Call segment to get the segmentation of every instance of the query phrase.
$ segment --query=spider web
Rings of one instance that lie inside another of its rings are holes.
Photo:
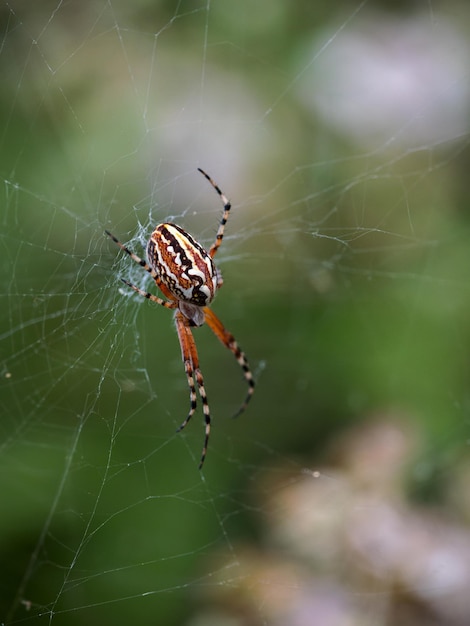
[[[468,480],[468,204],[466,196],[469,146],[468,9],[461,3],[404,2],[399,8],[370,2],[338,3],[243,2],[166,0],[23,3],[19,1],[1,3],[1,222],[0,397],[1,555],[0,622],[71,624],[291,624],[467,624],[470,551]],[[204,472],[197,469],[204,434],[201,407],[183,433],[175,433],[188,411],[188,390],[170,313],[135,295],[118,278],[157,293],[148,275],[103,235],[107,228],[141,256],[154,225],[167,219],[182,225],[206,247],[212,243],[221,213],[220,200],[196,169],[203,166],[234,204],[217,260],[225,281],[213,307],[248,355],[258,385],[247,413],[231,421],[246,391],[237,363],[204,326],[194,331],[214,422]]]

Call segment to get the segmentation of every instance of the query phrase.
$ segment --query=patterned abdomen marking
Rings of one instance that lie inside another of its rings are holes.
[[[156,227],[147,245],[147,256],[150,267],[156,271],[161,281],[175,298],[201,307],[209,305],[214,297],[218,281],[217,270],[208,252],[178,225],[170,223],[163,223]]]

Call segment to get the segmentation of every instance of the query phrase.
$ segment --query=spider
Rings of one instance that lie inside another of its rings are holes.
[[[223,213],[214,242],[208,251],[181,227],[173,223],[164,223],[157,225],[148,242],[146,250],[148,262],[136,255],[107,230],[106,234],[127,254],[146,271],[150,274],[166,300],[141,289],[121,277],[124,283],[142,296],[166,308],[175,310],[174,317],[190,394],[190,408],[187,416],[176,432],[183,430],[195,413],[197,405],[196,382],[202,405],[205,422],[205,433],[199,469],[203,466],[206,456],[211,427],[210,411],[192,328],[201,326],[206,323],[223,345],[232,352],[243,371],[243,375],[248,386],[248,391],[243,403],[235,415],[236,417],[245,410],[254,392],[255,383],[246,356],[231,333],[225,329],[222,323],[209,306],[223,282],[221,273],[216,267],[213,260],[222,242],[231,204],[217,185],[206,172],[199,168],[199,172],[208,180],[223,202]]]

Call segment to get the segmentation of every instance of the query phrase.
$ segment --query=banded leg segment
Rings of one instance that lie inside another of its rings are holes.
[[[177,303],[174,301],[168,301],[161,298],[149,292],[144,291],[139,288],[125,279],[121,278],[121,281],[125,284],[130,287],[140,295],[149,300],[169,309],[173,309],[177,308]]]
[[[203,376],[199,366],[199,360],[196,345],[192,333],[189,320],[178,310],[175,315],[175,321],[183,359],[188,384],[190,391],[190,409],[187,417],[179,427],[176,432],[182,431],[195,413],[197,402],[195,382],[196,381],[202,405],[205,422],[205,433],[204,442],[199,465],[199,469],[202,468],[206,456],[211,426],[211,422],[210,411],[207,396],[205,390]]]
[[[243,375],[248,385],[248,391],[244,401],[234,417],[240,415],[246,408],[254,392],[255,384],[250,367],[246,356],[239,346],[231,332],[227,331],[220,320],[210,308],[204,307],[205,322],[221,342],[227,348],[232,352],[243,371]]]
[[[168,302],[148,292],[143,291],[128,281],[122,278],[121,279],[125,284],[133,289],[142,296],[167,308],[171,309],[175,309],[177,305],[172,295],[161,281],[157,273],[142,259],[123,244],[109,231],[105,230],[106,234],[127,254],[146,271],[150,274],[163,294],[171,301]]]
[[[106,230],[105,229],[105,233],[127,254],[146,271],[150,274],[155,281],[159,280],[156,272],[149,266],[147,262],[134,253],[117,239],[110,231]]]
[[[210,258],[213,258],[221,244],[224,234],[225,225],[226,225],[231,207],[231,203],[223,193],[218,186],[206,172],[200,168],[198,168],[198,171],[205,176],[205,177],[210,183],[216,191],[220,197],[224,205],[224,211],[217,231],[216,238],[209,251]]]

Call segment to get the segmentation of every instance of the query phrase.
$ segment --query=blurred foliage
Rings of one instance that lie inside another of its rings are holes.
[[[419,624],[466,624],[470,610],[470,603],[467,591],[469,582],[470,530],[442,508],[424,508],[411,504],[407,496],[406,479],[422,441],[422,433],[410,429],[408,415],[373,415],[371,420],[337,438],[328,455],[328,463],[315,470],[304,469],[303,474],[280,465],[267,471],[259,478],[256,500],[264,514],[259,518],[263,538],[256,545],[243,542],[236,546],[238,585],[224,584],[228,572],[219,561],[220,583],[204,589],[205,600],[202,610],[190,624],[309,624],[313,623],[364,625],[401,623],[405,626]],[[468,475],[468,462],[455,465],[447,486],[449,490]],[[459,511],[468,522],[468,502],[458,504]]]

